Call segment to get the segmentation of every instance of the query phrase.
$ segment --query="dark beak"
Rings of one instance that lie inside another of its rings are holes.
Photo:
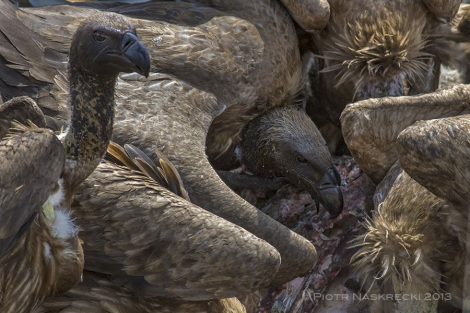
[[[332,219],[338,216],[342,212],[343,208],[343,196],[341,190],[339,186],[341,182],[341,178],[336,168],[333,166],[328,169],[328,170],[320,180],[317,185],[316,189],[318,194],[320,203],[322,204],[329,213]]]
[[[148,51],[145,47],[134,34],[128,32],[125,33],[121,42],[121,49],[120,54],[114,54],[114,62],[120,67],[120,71],[129,73],[136,72],[148,78],[150,67],[150,59]]]

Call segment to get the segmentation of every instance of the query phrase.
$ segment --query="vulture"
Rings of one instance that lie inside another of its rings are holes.
[[[162,20],[179,25],[183,24],[184,28],[161,29],[162,35],[155,37],[155,22],[148,24],[141,33],[153,41],[146,43],[154,46],[150,53],[156,70],[171,74],[200,89],[215,94],[218,102],[224,108],[213,120],[206,136],[206,153],[212,165],[219,170],[228,170],[236,167],[244,130],[249,122],[273,108],[292,104],[302,90],[303,78],[295,26],[289,13],[308,29],[317,29],[326,22],[330,6],[324,1],[283,1],[288,11],[277,1],[269,0],[257,2],[242,0],[234,2],[227,1],[199,1],[194,3],[154,2],[120,6],[88,2],[81,5],[110,10],[130,16],[158,21]],[[335,171],[331,158],[310,160],[303,155],[302,159],[307,160],[307,167],[296,161],[296,156],[325,149],[324,142],[319,133],[306,132],[310,127],[292,132],[296,137],[290,139],[289,151],[277,151],[281,158],[301,166],[301,170],[293,169],[286,178],[290,182],[306,189],[323,204],[333,218],[341,213],[343,202],[338,176],[331,173]],[[248,168],[253,174],[264,176],[266,170],[258,167]],[[278,145],[283,145],[286,138],[279,138]],[[309,16],[304,9],[316,13]],[[304,137],[313,139],[306,143]],[[246,144],[245,148],[257,149]],[[204,38],[193,42],[192,38]],[[277,123],[287,123],[282,119]],[[320,154],[329,154],[321,150]],[[233,26],[227,28],[226,23]]]
[[[352,260],[361,278],[373,278],[380,289],[370,289],[382,293],[407,294],[421,294],[420,298],[409,301],[395,301],[391,303],[380,303],[384,306],[375,310],[391,310],[415,312],[434,312],[442,310],[445,304],[461,309],[470,291],[465,284],[466,266],[470,260],[467,256],[468,188],[468,163],[469,145],[468,131],[470,124],[468,99],[470,90],[467,85],[457,85],[419,96],[407,96],[395,98],[370,99],[348,105],[341,117],[345,140],[362,159],[362,168],[377,182],[381,181],[376,192],[377,208],[370,221],[365,222],[366,233],[355,240],[354,246],[359,248]],[[352,129],[359,125],[362,129],[357,132]],[[367,154],[371,162],[366,161]]]
[[[1,244],[0,263],[2,270],[0,277],[0,308],[2,312],[30,312],[48,296],[67,291],[81,279],[83,264],[83,251],[77,235],[79,229],[71,216],[70,207],[75,189],[92,173],[105,153],[112,134],[115,101],[114,96],[116,78],[120,72],[134,72],[147,76],[150,68],[149,55],[146,49],[136,36],[135,27],[121,16],[111,13],[102,13],[91,16],[79,25],[72,39],[69,56],[68,69],[69,88],[68,97],[71,113],[67,130],[57,137],[52,131],[45,129],[45,117],[33,101],[28,97],[15,98],[1,105],[2,137],[12,118],[25,124],[12,124],[20,133],[10,133],[0,141],[0,153],[2,164],[0,171]]]
[[[339,117],[347,104],[364,99],[391,96],[411,95],[430,92],[438,89],[440,65],[453,59],[453,43],[447,39],[451,28],[450,22],[457,13],[461,0],[362,0],[356,1],[330,0],[330,20],[323,30],[314,35],[315,52],[318,56],[317,65],[311,68],[319,73],[310,75],[310,84],[316,90],[312,96],[315,101],[309,102],[309,112],[326,137],[328,142],[334,138],[340,125]]]
[[[238,142],[248,121],[282,103],[288,102],[297,92],[301,76],[300,61],[293,24],[286,10],[277,1],[261,1],[215,2],[208,6],[198,3],[170,2],[154,2],[122,6],[112,3],[84,3],[130,16],[151,56],[151,72],[148,79],[142,79],[133,74],[121,74],[116,87],[116,115],[112,140],[123,145],[129,143],[141,149],[157,163],[154,151],[162,150],[178,170],[192,202],[196,205],[241,227],[273,246],[281,255],[282,261],[270,284],[278,285],[308,272],[315,264],[317,257],[314,245],[262,213],[242,199],[223,183],[208,161],[207,154],[216,156],[225,150],[229,141]],[[0,94],[13,94],[22,89],[36,98],[44,112],[56,118],[66,116],[67,109],[56,104],[63,96],[62,90],[68,83],[62,72],[63,52],[70,43],[70,35],[79,21],[94,13],[96,9],[66,6],[14,10],[3,3],[1,13],[8,17],[9,23],[17,25],[43,48],[30,55],[14,33],[2,28],[2,44],[5,48],[15,46],[14,53],[4,53],[2,71],[14,72],[15,79],[1,82]],[[332,215],[336,215],[342,202],[338,193],[337,182],[327,182],[337,179],[329,161],[318,167],[324,172],[319,177],[326,175],[325,184],[321,186],[337,206]]]
[[[111,312],[118,310],[132,312],[245,312],[245,308],[235,296],[242,297],[254,290],[267,286],[280,265],[280,254],[271,246],[247,231],[188,202],[186,193],[175,169],[158,152],[159,166],[155,165],[141,150],[131,145],[125,145],[124,149],[115,143],[111,143],[106,158],[77,190],[72,208],[75,221],[83,230],[80,235],[85,255],[84,281],[63,295],[48,298],[37,312],[66,312],[78,307],[93,312]]]

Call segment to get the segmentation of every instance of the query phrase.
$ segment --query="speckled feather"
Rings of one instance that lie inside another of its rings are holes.
[[[38,129],[4,139],[0,144],[0,152],[2,163],[0,167],[0,202],[2,226],[0,230],[0,263],[2,270],[0,276],[1,296],[0,307],[2,311],[7,313],[28,312],[34,307],[43,301],[46,296],[67,290],[71,287],[80,279],[83,266],[83,257],[80,245],[76,236],[68,238],[58,238],[52,234],[52,222],[43,214],[42,205],[57,186],[57,182],[62,172],[65,159],[65,153],[61,143],[52,131],[42,129]]]
[[[143,84],[133,75],[123,75],[116,88],[118,105],[115,119],[114,140],[121,144],[132,143],[149,154],[158,149],[162,150],[176,166],[193,201],[208,210],[244,228],[270,243],[282,254],[283,262],[273,284],[285,282],[311,269],[316,260],[316,253],[311,243],[259,212],[224,185],[207,160],[205,149],[206,137],[211,121],[227,107],[240,104],[242,108],[256,100],[266,104],[257,114],[282,100],[288,92],[298,89],[299,68],[296,64],[297,52],[292,52],[289,62],[283,57],[284,53],[277,48],[267,48],[269,40],[293,40],[290,36],[269,36],[265,32],[266,45],[260,50],[263,46],[258,40],[263,27],[279,27],[280,32],[292,33],[293,27],[288,23],[271,23],[265,20],[271,18],[264,10],[263,5],[286,18],[278,4],[270,1],[260,3],[261,7],[252,7],[247,2],[241,11],[238,3],[220,3],[221,7],[227,6],[227,11],[257,20],[258,31],[253,32],[253,25],[237,17],[226,17],[212,18],[196,27],[186,27],[144,20],[132,19],[144,43],[152,49],[153,69],[167,69],[176,75],[177,64],[198,69],[196,72],[181,72],[182,79],[203,89],[199,90],[169,76],[154,74]],[[67,44],[74,25],[93,10],[60,6],[52,9],[29,9],[16,13],[27,25],[34,25],[34,29],[44,35],[63,42],[63,47],[55,50],[60,52]],[[229,56],[225,60],[232,60],[231,54],[243,52],[229,68],[233,70],[231,78],[227,76],[227,66],[216,66],[213,70],[202,62],[204,58],[195,59],[195,65],[187,60],[186,53],[188,40],[194,43],[194,54],[207,57],[226,51]],[[239,29],[239,37],[230,39],[230,46],[227,41],[230,37],[225,31]],[[165,55],[159,55],[159,49],[169,48],[170,53],[171,62],[165,59]],[[206,74],[215,79],[217,84],[202,79]],[[247,50],[231,51],[232,47],[251,47]],[[272,42],[275,47],[284,47],[286,43]],[[55,106],[54,110],[64,113],[64,109]],[[261,51],[272,54],[261,58]],[[286,85],[285,75],[291,78]],[[150,105],[150,99],[159,99]],[[214,94],[201,91],[210,89]],[[215,32],[206,39],[209,31]],[[257,71],[260,76],[251,75]],[[58,25],[70,25],[64,28]],[[216,38],[224,39],[218,42]],[[60,93],[53,94],[60,97]]]
[[[317,35],[316,41],[320,56],[324,59],[325,66],[321,71],[319,83],[323,94],[317,98],[321,106],[326,106],[329,119],[334,123],[338,123],[338,119],[345,106],[351,102],[369,98],[423,93],[433,91],[438,87],[439,67],[452,49],[442,35],[445,29],[450,30],[450,25],[443,25],[438,17],[452,18],[456,13],[455,7],[459,4],[460,0],[447,1],[443,0],[433,1],[432,8],[441,8],[437,15],[429,11],[423,0],[362,0],[356,1],[330,0],[331,15],[330,20],[325,30]],[[453,9],[448,11],[448,6]]]
[[[431,93],[418,96],[394,97],[364,100],[350,105],[345,109],[341,116],[341,122],[344,139],[356,161],[363,170],[377,183],[381,181],[390,167],[398,158],[398,153],[396,141],[400,132],[417,121],[463,114],[470,112],[468,100],[470,89],[465,85],[456,85]]]
[[[76,221],[86,232],[80,234],[83,240],[88,269],[112,275],[112,281],[131,281],[140,297],[163,296],[194,301],[231,297],[261,288],[269,284],[280,263],[280,256],[274,248],[241,228],[222,219],[178,197],[148,178],[134,173],[104,161],[79,189],[75,196],[73,208]]]
[[[27,132],[23,135],[14,135],[2,141],[7,168],[2,168],[2,186],[13,195],[11,200],[2,195],[2,201],[7,211],[2,211],[2,215],[10,215],[13,207],[19,216],[18,221],[9,224],[10,228],[4,227],[2,233],[2,248],[9,249],[2,252],[0,264],[4,270],[0,278],[1,294],[0,305],[2,312],[29,312],[47,296],[66,291],[80,280],[83,267],[83,252],[77,236],[78,228],[74,226],[68,211],[74,187],[82,182],[95,168],[104,154],[111,135],[114,100],[113,96],[115,80],[119,71],[130,71],[131,65],[114,64],[114,58],[100,57],[101,61],[110,66],[114,66],[112,70],[99,70],[102,63],[89,68],[87,58],[95,59],[101,55],[104,50],[102,45],[98,51],[93,40],[93,27],[102,21],[109,27],[101,30],[110,38],[118,34],[118,39],[106,42],[105,47],[116,53],[121,46],[122,32],[133,29],[121,28],[129,25],[120,17],[110,14],[99,14],[78,27],[71,45],[69,65],[70,90],[69,102],[72,112],[71,124],[64,136],[65,140],[61,143],[52,132],[42,129],[34,130],[50,137],[33,137],[37,142],[27,137],[32,132]],[[10,110],[21,109],[25,114],[19,121],[27,121],[31,112],[39,114],[38,121],[44,123],[45,119],[41,112],[33,107],[30,99],[19,98],[3,105]],[[7,8],[7,12],[12,10],[12,5],[1,1],[1,6]],[[14,106],[16,100],[33,109],[27,110],[18,105]],[[25,227],[19,230],[22,236],[15,237],[14,229],[19,226]],[[148,56],[143,46],[140,50],[131,50]],[[89,125],[96,125],[96,116],[100,125],[92,130]],[[8,111],[4,118],[16,116]],[[46,212],[49,205],[53,206],[52,212]],[[11,22],[15,14],[14,10],[8,22]],[[77,46],[81,47],[81,52],[76,54]],[[2,216],[4,220],[11,220],[9,216]],[[35,192],[38,186],[45,190]],[[42,199],[46,190],[49,196]],[[94,132],[90,141],[89,132]],[[24,132],[28,127],[20,127]],[[39,177],[30,177],[36,173]],[[102,125],[105,131],[100,131]],[[11,29],[11,25],[4,28]],[[37,181],[42,178],[43,182]]]

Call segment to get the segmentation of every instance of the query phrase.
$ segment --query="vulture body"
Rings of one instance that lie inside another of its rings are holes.
[[[450,31],[450,25],[442,22],[449,22],[456,14],[461,0],[446,1],[400,0],[364,0],[354,1],[334,0],[329,1],[331,13],[329,21],[325,29],[317,34],[314,39],[320,64],[313,68],[318,74],[311,76],[311,83],[318,92],[309,105],[312,118],[322,130],[328,141],[335,136],[326,133],[329,128],[332,134],[335,127],[340,127],[339,117],[347,104],[364,99],[392,96],[410,95],[431,92],[438,88],[441,63],[451,60],[453,49],[446,37]]]
[[[116,88],[117,105],[113,140],[122,144],[131,143],[152,156],[157,149],[162,150],[179,171],[192,201],[203,208],[247,230],[272,245],[281,255],[282,263],[271,284],[276,285],[290,280],[309,271],[316,262],[316,251],[311,243],[265,215],[239,197],[222,182],[208,161],[206,154],[207,133],[218,123],[211,123],[220,114],[245,116],[235,129],[238,135],[247,121],[288,98],[298,86],[300,73],[295,37],[290,37],[293,27],[289,17],[279,3],[271,1],[253,3],[243,2],[214,4],[210,7],[195,3],[152,3],[118,7],[112,9],[138,18],[131,19],[149,49],[152,61],[151,70],[168,74],[153,73],[144,81],[134,75],[121,75]],[[97,11],[93,9],[65,6],[48,7],[12,11],[9,20],[26,26],[25,32],[45,47],[43,52],[26,56],[21,61],[8,54],[4,56],[8,64],[20,70],[16,73],[46,88],[35,94],[43,111],[60,118],[68,110],[56,104],[63,94],[60,88],[51,88],[48,81],[56,80],[63,87],[67,82],[61,72],[62,53],[70,43],[70,35],[78,21]],[[168,19],[171,23],[149,20],[150,16]],[[9,33],[6,37],[17,45],[15,34]],[[244,112],[228,113],[228,109],[237,107]],[[231,123],[230,118],[224,123],[220,123],[222,128]],[[224,129],[216,132],[224,138]],[[279,51],[279,47],[286,47],[289,51]],[[293,56],[288,62],[284,54]],[[255,109],[254,102],[262,105]]]
[[[70,206],[75,188],[94,170],[105,153],[112,131],[114,112],[114,87],[117,76],[120,72],[136,72],[147,76],[150,65],[148,52],[135,35],[135,28],[123,17],[111,13],[94,15],[79,25],[73,37],[69,55],[69,75],[70,87],[68,92],[71,116],[67,131],[60,136],[61,141],[50,131],[37,126],[45,126],[45,118],[34,102],[27,97],[15,98],[1,106],[2,124],[6,125],[10,117],[22,122],[38,121],[40,125],[16,126],[24,134],[10,134],[0,142],[2,162],[0,186],[2,227],[0,265],[3,269],[0,278],[1,293],[0,308],[2,312],[29,312],[43,301],[45,297],[66,291],[75,285],[81,278],[83,266],[83,251],[77,235],[78,229],[71,216]]]
[[[78,306],[94,312],[109,312],[110,308],[133,312],[244,312],[244,306],[234,296],[240,297],[269,284],[280,264],[280,254],[270,245],[243,229],[188,202],[165,188],[174,185],[182,186],[175,173],[164,160],[160,160],[160,170],[136,147],[123,149],[113,143],[108,150],[108,156],[97,169],[77,190],[72,207],[77,224],[84,230],[80,237],[83,241],[86,263],[83,282],[62,296],[49,298],[41,307],[40,312],[64,312]],[[166,180],[156,179],[161,174]]]
[[[375,277],[383,292],[397,291],[412,293],[446,295],[445,299],[439,297],[430,302],[424,301],[398,302],[387,307],[403,311],[436,312],[437,306],[445,303],[462,308],[462,296],[467,298],[469,290],[464,283],[467,250],[468,192],[467,162],[469,150],[468,128],[470,124],[469,120],[468,85],[457,85],[428,94],[395,98],[371,99],[352,104],[346,109],[341,118],[346,142],[354,146],[353,150],[364,158],[368,153],[372,161],[362,163],[363,170],[377,181],[387,182],[392,172],[397,173],[397,166],[390,169],[390,164],[397,162],[403,169],[396,180],[391,179],[393,187],[389,191],[379,190],[382,201],[371,221],[366,224],[366,233],[356,240],[356,244],[360,249],[352,260],[362,277]],[[368,131],[354,132],[351,126],[357,122],[360,126],[367,119]],[[378,158],[384,159],[383,166],[376,168]],[[371,139],[372,145],[366,145],[367,138]]]

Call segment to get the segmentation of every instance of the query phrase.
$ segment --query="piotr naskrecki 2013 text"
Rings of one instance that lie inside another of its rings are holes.
[[[422,301],[420,300],[429,301],[437,301],[441,300],[445,301],[449,301],[453,298],[450,293],[434,293],[412,294],[346,294],[328,294],[314,293],[313,295],[314,299],[319,299],[323,301],[347,301],[351,300],[366,301]]]

